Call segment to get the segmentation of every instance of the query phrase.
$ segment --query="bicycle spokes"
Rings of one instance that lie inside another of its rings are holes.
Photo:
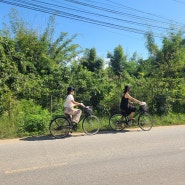
[[[82,127],[85,133],[88,134],[96,134],[99,130],[100,126],[100,122],[98,118],[96,116],[92,115],[88,116],[84,119],[84,120],[82,124]]]
[[[64,117],[57,117],[51,121],[50,126],[50,132],[52,135],[53,136],[57,138],[61,138],[67,136],[69,132],[70,128],[68,120]]]
[[[122,114],[118,113],[119,114],[115,114],[111,116],[109,120],[109,124],[112,129],[116,131],[119,131],[125,128],[126,124],[124,115],[123,117]]]
[[[149,131],[152,127],[153,125],[151,116],[147,113],[142,114],[140,115],[138,120],[138,124],[141,129],[145,131]]]

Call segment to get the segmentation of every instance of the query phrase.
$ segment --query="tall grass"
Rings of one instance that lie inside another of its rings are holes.
[[[153,120],[154,126],[162,126],[177,125],[181,125],[185,124],[185,114],[182,114],[178,113],[180,114],[169,113],[168,115],[158,116],[153,116]]]
[[[41,132],[38,131],[34,133],[32,132],[23,132],[20,134],[19,129],[21,128],[17,128],[21,125],[18,123],[14,121],[18,119],[11,118],[13,119],[9,119],[8,115],[4,114],[4,115],[0,117],[0,139],[9,138],[13,138],[27,136],[32,136],[33,134],[38,135],[48,135],[49,133],[48,127]],[[157,126],[162,126],[177,125],[181,125],[185,124],[185,114],[179,114],[169,113],[171,114],[160,116],[152,116],[153,120],[154,127]],[[101,123],[100,127],[100,131],[106,130],[110,130],[111,129],[109,125],[109,117],[99,117],[100,123]],[[81,123],[78,126],[78,128],[77,132],[83,132],[82,128]],[[35,123],[39,121],[41,119],[40,116],[38,121],[35,121]],[[48,118],[48,125],[49,127],[49,122],[50,120]]]
[[[17,136],[17,129],[16,127],[9,118],[9,117],[5,115],[1,117],[0,118],[0,139],[7,138],[16,138]]]
[[[169,113],[171,114],[160,116],[152,116],[153,123],[153,127],[160,126],[178,125],[182,125],[185,124],[185,114],[177,114]],[[109,130],[111,129],[109,125],[109,117],[102,117],[100,118],[99,116],[100,124],[100,131],[103,130]],[[81,125],[78,125],[78,128],[77,132],[83,132]],[[136,123],[137,123],[137,118],[135,122]],[[136,126],[138,124],[133,124]]]

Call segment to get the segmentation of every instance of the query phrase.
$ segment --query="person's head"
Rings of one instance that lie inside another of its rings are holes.
[[[123,93],[125,93],[129,92],[130,88],[130,87],[126,85],[124,90]]]
[[[67,88],[67,95],[72,94],[70,93],[75,91],[75,88],[70,86],[70,87]]]

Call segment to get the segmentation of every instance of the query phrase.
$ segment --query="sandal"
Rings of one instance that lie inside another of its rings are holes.
[[[125,123],[122,123],[121,126],[123,128],[125,128]]]

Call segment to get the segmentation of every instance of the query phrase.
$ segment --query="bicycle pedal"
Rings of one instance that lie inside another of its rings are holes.
[[[75,131],[77,130],[77,125],[75,125],[77,124],[73,125],[72,129]]]
[[[128,126],[131,126],[132,125],[132,121],[131,119],[128,123]]]

